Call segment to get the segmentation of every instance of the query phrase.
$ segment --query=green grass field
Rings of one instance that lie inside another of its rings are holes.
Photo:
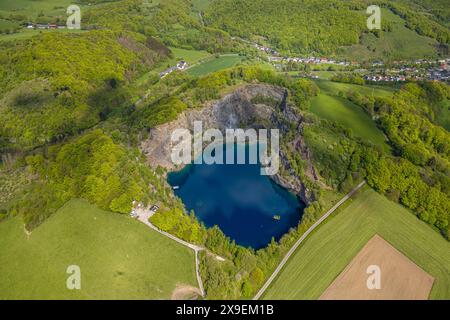
[[[436,278],[430,295],[430,299],[450,299],[450,243],[444,239],[441,235],[401,206],[388,200],[366,186],[343,210],[328,218],[326,222],[315,230],[297,250],[264,295],[263,299],[317,299],[323,292],[342,271],[352,259],[374,235],[378,234],[400,251],[424,270]]]
[[[322,92],[331,95],[337,95],[341,92],[346,93],[350,91],[357,92],[364,95],[383,98],[391,96],[394,92],[394,88],[390,86],[360,85],[345,83],[336,82],[324,80],[315,80],[316,84],[318,85]]]
[[[43,1],[35,0],[16,0],[12,1],[0,1],[0,13],[10,14],[11,13],[25,15],[31,17],[31,16],[35,17],[41,12],[48,16],[57,15],[64,15],[67,7],[71,4],[77,2],[70,0],[47,0]]]
[[[236,55],[222,55],[222,56],[208,60],[190,68],[187,72],[193,76],[202,76],[212,72],[215,72],[224,69],[230,68],[242,61],[244,57]]]
[[[76,30],[62,29],[50,30],[46,29],[42,30],[27,29],[23,29],[22,31],[16,33],[0,35],[0,41],[22,40],[31,38],[40,34],[43,33],[57,32],[58,33],[78,33],[89,32],[86,30]]]
[[[164,61],[158,64],[153,71],[160,72],[166,69],[175,65],[182,60],[187,61],[188,65],[192,66],[204,60],[207,60],[213,56],[206,51],[196,50],[190,50],[177,48],[173,47],[169,47],[173,54],[173,58]],[[139,81],[145,80],[149,74],[147,74]]]
[[[18,23],[14,23],[14,22],[8,20],[0,19],[0,32],[2,32],[2,34],[5,30],[9,30],[11,32],[17,28],[19,28],[20,27]]]
[[[332,77],[339,73],[338,71],[312,71],[311,73],[314,75],[318,76],[320,80],[321,79],[330,80]]]
[[[191,250],[151,230],[143,224],[126,216],[106,212],[96,208],[82,200],[72,200],[39,227],[27,238],[20,217],[15,217],[0,223],[0,299],[168,299],[177,284],[196,285],[194,254]],[[81,269],[81,290],[67,290],[66,285],[67,276],[66,271],[69,265],[78,265]]]
[[[376,145],[380,145],[384,150],[389,150],[386,140],[381,130],[378,129],[370,117],[358,106],[352,103],[346,99],[321,93],[316,97],[312,99],[311,104],[310,111],[322,118],[339,123],[341,125],[351,130],[355,136],[360,137],[367,141],[369,141]]]
[[[206,51],[194,50],[189,50],[172,47],[169,47],[172,52],[174,56],[175,63],[181,61],[179,60],[183,60],[186,61],[189,65],[193,65],[201,60],[208,58],[212,55]]]
[[[193,0],[191,1],[195,9],[202,11],[203,11],[207,8],[211,1],[212,0]]]
[[[418,34],[414,31],[406,28],[404,19],[396,15],[391,11],[386,9],[382,9],[381,21],[388,21],[392,24],[393,28],[391,32],[382,32],[379,39],[371,33],[365,34],[361,37],[360,44],[345,48],[343,52],[342,56],[352,59],[365,61],[369,60],[386,58],[391,59],[415,59],[429,57],[436,57],[436,40]]]
[[[35,21],[38,15],[42,15],[47,22],[56,22],[58,18],[63,25],[67,16],[66,11],[71,4],[79,5],[83,14],[84,9],[88,7],[92,8],[94,6],[98,4],[94,1],[88,6],[76,2],[78,1],[66,0],[15,0],[13,1],[0,1],[0,16],[3,16],[7,17],[12,14],[26,17],[30,22]],[[11,34],[0,34],[0,41],[11,40],[16,40],[27,39],[42,32],[80,32],[80,30],[30,30],[22,28],[18,32]],[[2,24],[0,19],[0,31],[2,28]]]

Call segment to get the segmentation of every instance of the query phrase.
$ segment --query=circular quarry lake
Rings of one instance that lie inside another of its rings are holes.
[[[175,194],[181,199],[188,210],[194,210],[196,217],[208,227],[218,226],[230,238],[240,245],[257,249],[264,247],[271,242],[272,237],[278,240],[292,227],[297,226],[303,213],[304,205],[296,196],[272,181],[268,176],[260,175],[261,164],[248,164],[247,160],[245,164],[215,164],[211,165],[203,164],[192,164],[187,166],[179,172],[173,172],[168,175],[168,183],[174,187]],[[243,145],[227,145],[226,149],[235,148],[235,156],[239,148],[244,148],[248,156],[248,147]]]

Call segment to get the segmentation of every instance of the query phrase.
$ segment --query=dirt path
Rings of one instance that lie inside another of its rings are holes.
[[[161,230],[155,226],[150,222],[149,223],[150,213],[151,212],[147,211],[146,212],[139,215],[138,220],[145,224],[157,232],[164,235],[164,236],[168,237],[181,244],[190,248],[195,251],[205,250],[204,249],[204,248],[187,242],[183,240],[178,238],[171,234]]]
[[[155,226],[149,221],[150,215],[150,211],[146,211],[138,215],[138,220],[140,221],[155,231],[177,242],[182,245],[194,250],[195,254],[195,259],[196,273],[197,281],[199,286],[200,292],[203,297],[205,296],[203,284],[200,274],[199,267],[198,251],[205,250],[205,248],[189,243],[170,234],[166,232],[159,229]]]
[[[258,292],[252,300],[258,300],[263,294],[277,276],[286,263],[299,246],[313,230],[323,222],[327,218],[339,207],[353,195],[357,191],[367,183],[364,181],[357,186],[349,193],[337,203],[326,213],[307,230],[297,241],[291,248],[275,270],[263,286]]]

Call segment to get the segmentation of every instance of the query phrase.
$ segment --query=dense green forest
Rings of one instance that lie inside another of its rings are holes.
[[[151,1],[146,5],[142,5],[142,1],[136,0],[126,0],[119,3],[112,3],[99,6],[85,13],[82,18],[87,29],[107,27],[116,30],[128,30],[140,33],[149,36],[157,37],[167,45],[187,49],[206,50],[210,52],[225,52],[237,49],[235,47],[236,44],[227,33],[217,28],[213,28],[204,26],[195,15],[192,14],[192,4],[190,0],[167,0],[155,3]]]
[[[2,44],[0,55],[0,78],[2,99],[0,105],[0,148],[26,150],[72,135],[83,129],[91,127],[107,117],[110,112],[130,99],[126,85],[135,77],[158,62],[165,54],[148,47],[145,38],[132,34],[103,30],[77,34],[64,34],[48,33],[27,41]]]
[[[334,53],[338,47],[357,43],[360,35],[365,27],[365,16],[356,10],[364,10],[363,4],[353,1],[317,1],[311,0],[307,1],[299,0],[294,1],[288,0],[277,1],[263,0],[252,1],[240,0],[227,0],[223,1],[213,1],[210,7],[205,11],[205,20],[214,27],[226,29],[229,33],[251,40],[255,35],[261,37],[280,50],[293,53],[309,53],[314,52],[323,54]],[[318,16],[317,12],[322,12]]]
[[[27,169],[37,176],[30,186],[25,190],[23,198],[14,203],[12,211],[16,213],[23,213],[26,227],[31,230],[62,206],[67,201],[74,198],[84,198],[97,205],[98,207],[120,213],[127,213],[131,211],[133,201],[141,201],[147,204],[151,194],[148,186],[150,181],[154,181],[156,178],[149,168],[133,158],[139,158],[139,152],[129,152],[123,147],[114,143],[112,139],[99,130],[93,130],[68,143],[47,148],[45,152],[29,156],[25,158]]]

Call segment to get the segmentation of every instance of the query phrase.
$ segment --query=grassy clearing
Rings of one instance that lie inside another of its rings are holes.
[[[33,17],[37,16],[41,12],[48,16],[61,15],[65,15],[65,11],[68,6],[75,1],[69,0],[47,0],[43,1],[29,0],[16,0],[12,1],[0,1],[0,14],[11,14],[9,13],[25,15],[29,17]]]
[[[311,104],[310,111],[322,118],[336,122],[345,127],[352,130],[353,134],[382,147],[386,150],[389,150],[389,147],[382,132],[378,129],[370,117],[358,106],[343,98],[327,95],[322,93],[312,99]]]
[[[450,100],[444,100],[440,105],[436,113],[436,122],[447,130],[450,131]]]
[[[386,9],[382,9],[382,20],[388,21],[392,24],[393,28],[391,32],[382,32],[379,39],[373,33],[365,34],[361,37],[360,44],[349,47],[344,50],[343,56],[357,60],[368,60],[388,58],[393,59],[413,59],[429,57],[436,57],[436,49],[437,42],[433,39],[420,35],[405,27],[405,21],[400,17],[396,15],[391,11]]]
[[[58,32],[59,33],[78,33],[89,32],[86,30],[76,30],[62,29],[48,30],[46,29],[42,30],[26,29],[22,29],[22,31],[16,33],[0,35],[0,41],[22,40],[32,38],[30,37],[36,36],[42,33]]]
[[[195,76],[201,76],[224,69],[230,68],[242,61],[244,57],[237,55],[223,55],[216,58],[211,59],[194,66],[187,71],[190,75]]]
[[[318,76],[321,79],[330,80],[331,78],[339,73],[338,71],[312,71],[311,73],[314,75]]]
[[[435,278],[434,284],[430,295],[430,299],[450,299],[450,244],[442,236],[401,206],[388,200],[371,189],[366,187],[362,192],[349,202],[341,212],[335,214],[309,236],[303,245],[301,245],[263,297],[265,299],[317,299],[372,237],[378,234],[420,267]]]
[[[179,60],[183,60],[185,61],[190,65],[197,63],[201,60],[208,58],[212,55],[206,51],[194,50],[189,50],[171,47],[169,47],[172,52],[174,56],[175,63],[181,61]]]
[[[182,60],[186,61],[190,66],[194,65],[210,58],[212,55],[206,51],[196,50],[190,50],[177,48],[173,47],[169,47],[173,54],[173,58],[166,60],[158,65],[153,71],[160,72],[166,69],[175,65]],[[142,82],[148,78],[149,74],[145,74],[138,82]]]
[[[102,211],[82,200],[73,200],[68,203],[27,238],[20,218],[16,217],[0,223],[0,242],[2,246],[0,253],[0,299],[169,299],[177,284],[196,286],[194,262],[194,255],[192,251],[153,231],[141,223],[125,216]],[[66,290],[66,270],[69,265],[78,265],[81,269],[81,290]]]
[[[7,29],[10,32],[14,31],[15,29],[20,28],[19,24],[8,20],[0,19],[0,32],[6,32]]]
[[[211,2],[211,0],[192,0],[192,5],[193,3],[194,8],[200,11],[204,11],[209,5]]]
[[[360,85],[344,83],[322,80],[315,80],[316,84],[318,85],[322,92],[331,95],[337,95],[341,92],[346,93],[350,91],[357,92],[364,95],[383,98],[384,97],[388,97],[392,95],[394,91],[394,87],[386,86],[364,85],[365,86]]]

